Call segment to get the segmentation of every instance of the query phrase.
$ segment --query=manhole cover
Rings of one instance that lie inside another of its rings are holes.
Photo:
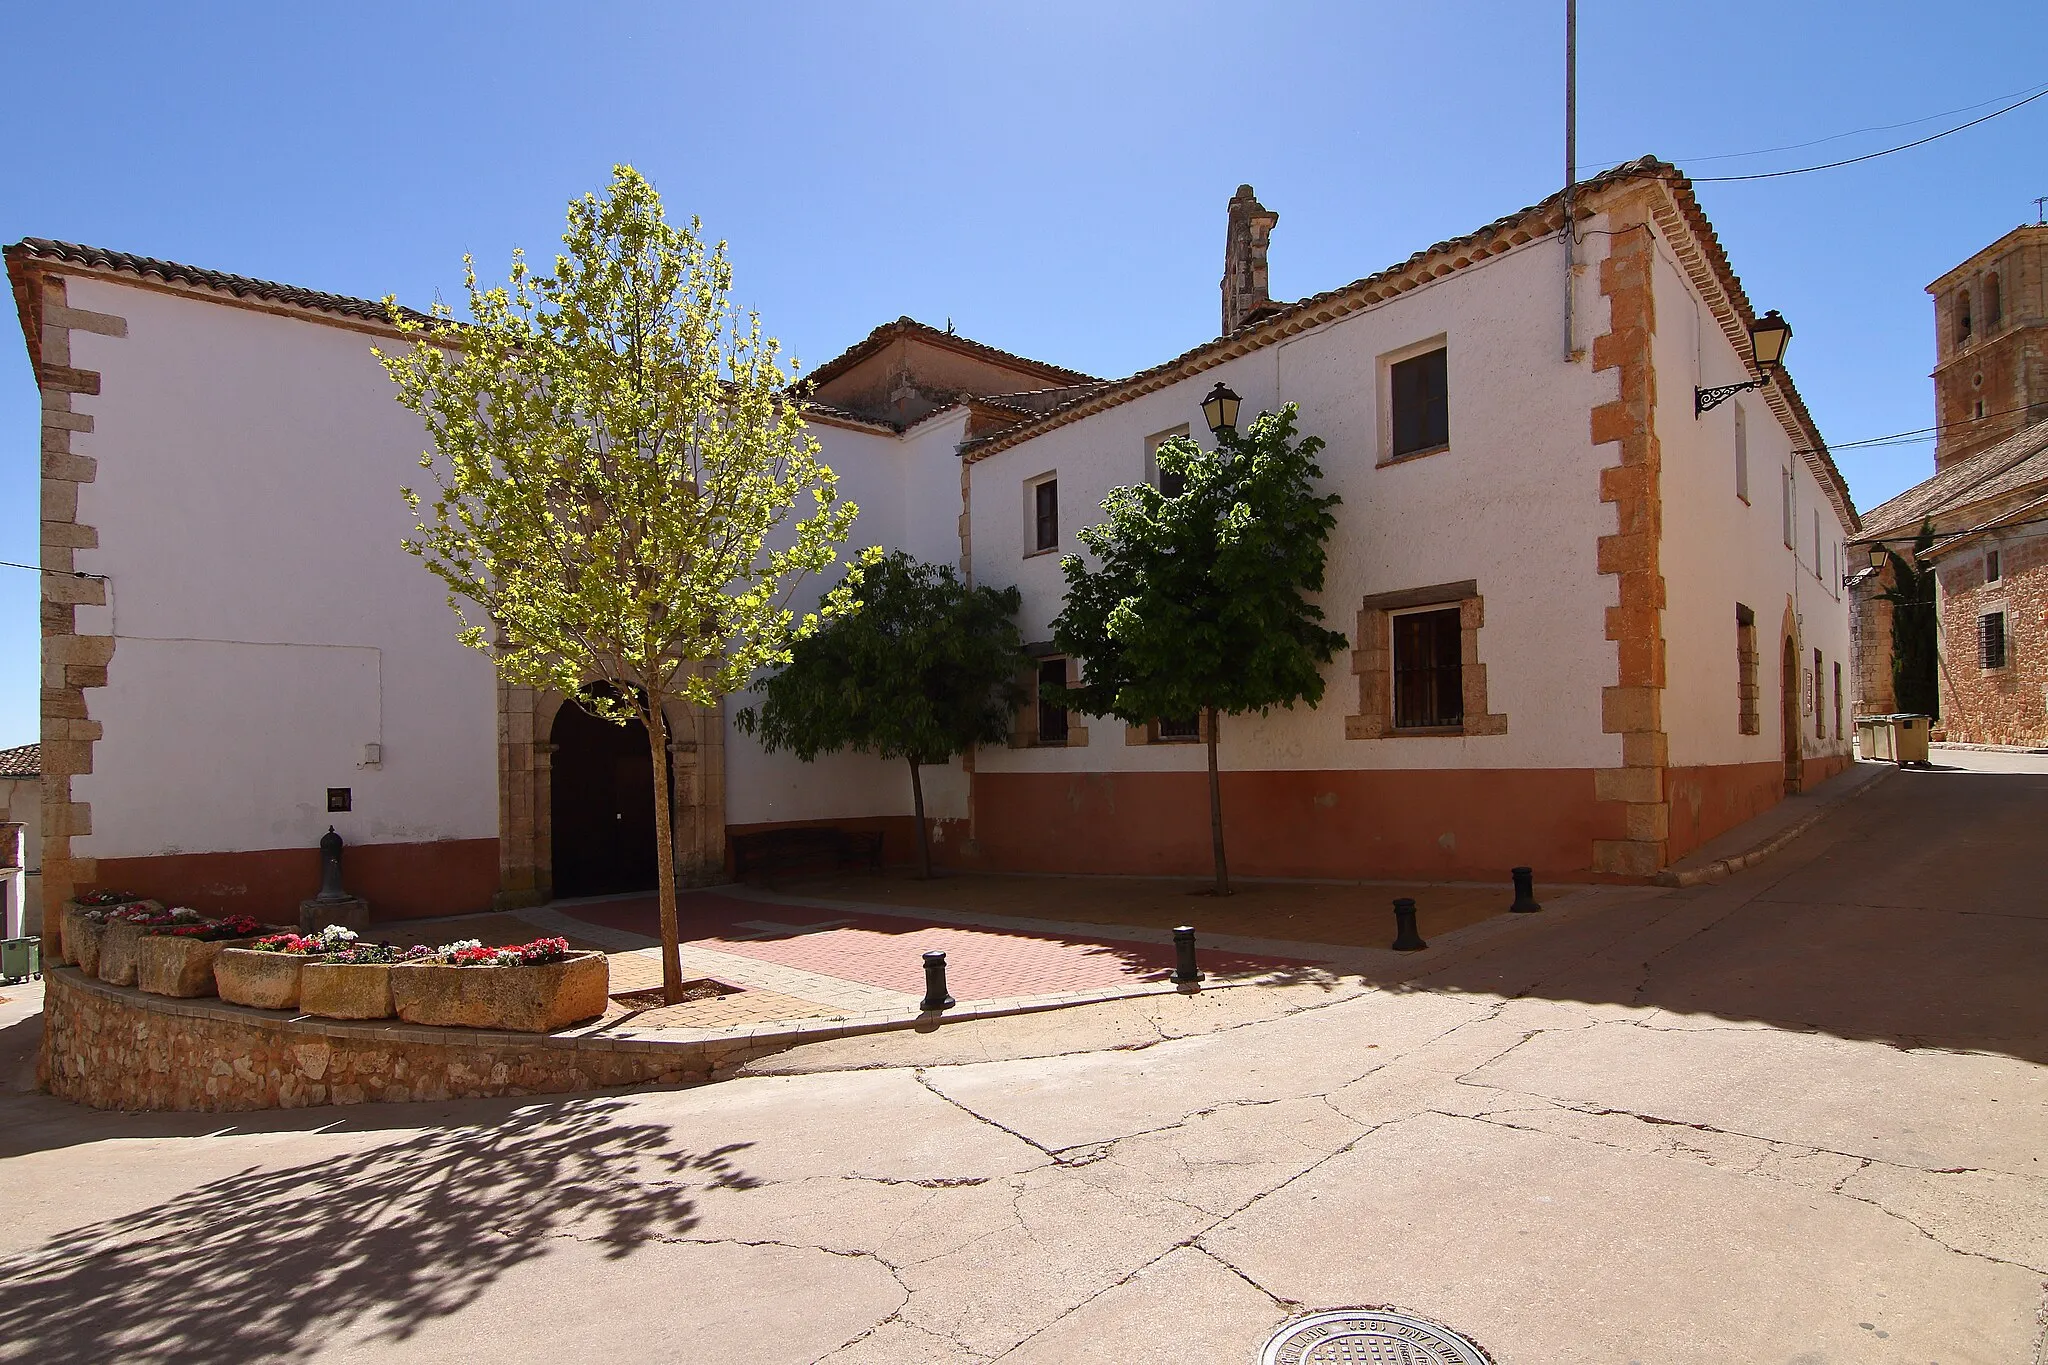
[[[1399,1311],[1382,1308],[1359,1308],[1320,1312],[1285,1324],[1271,1339],[1260,1359],[1260,1365],[1491,1365],[1490,1358],[1478,1346],[1442,1325]]]

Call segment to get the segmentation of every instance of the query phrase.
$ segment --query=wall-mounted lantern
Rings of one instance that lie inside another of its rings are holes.
[[[1791,327],[1776,310],[1772,310],[1749,327],[1753,363],[1760,373],[1760,378],[1730,385],[1696,389],[1696,417],[1713,408],[1737,393],[1762,387],[1770,381],[1774,371],[1780,367],[1792,333]]]
[[[1241,398],[1219,380],[1202,402],[1202,408],[1208,429],[1219,438],[1227,431],[1234,435],[1236,427]]]

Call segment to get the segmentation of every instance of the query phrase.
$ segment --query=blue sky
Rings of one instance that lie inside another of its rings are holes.
[[[628,160],[650,174],[670,206],[731,241],[740,298],[811,365],[902,313],[1097,375],[1125,375],[1215,334],[1225,200],[1245,181],[1279,214],[1270,275],[1276,297],[1295,298],[1363,275],[1550,193],[1562,179],[1562,3],[957,3],[261,5],[16,7],[9,22],[12,127],[0,182],[0,238],[57,237],[349,294],[459,298],[462,252],[499,271],[514,244],[546,256],[560,232],[563,205]],[[1971,118],[1987,100],[2048,85],[2048,10],[2034,2],[1660,5],[1582,0],[1580,18],[1580,165],[1586,169],[1649,152],[1700,176],[1801,166],[1886,147]],[[1790,367],[1831,444],[1929,425],[1933,336],[1925,283],[2022,220],[2048,188],[2048,99],[1934,145],[1842,170],[1697,190],[1753,299],[1794,322]],[[37,559],[36,392],[17,339],[0,348],[0,560]],[[36,574],[0,568],[0,746],[36,738]],[[1859,507],[1868,508],[1931,471],[1931,446],[1910,444],[1839,455]],[[1793,150],[1745,153],[1921,120]]]

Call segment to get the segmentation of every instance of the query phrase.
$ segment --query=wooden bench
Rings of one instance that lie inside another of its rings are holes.
[[[883,836],[878,832],[858,832],[829,827],[789,827],[732,836],[735,877],[743,882],[756,873],[770,880],[775,873],[810,870],[828,872],[863,866],[878,874],[882,867]]]

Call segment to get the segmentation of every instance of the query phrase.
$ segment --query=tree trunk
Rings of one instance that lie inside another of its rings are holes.
[[[1213,706],[1206,711],[1208,772],[1215,882],[1213,892],[1217,896],[1231,896],[1225,851],[1218,765],[1218,714]]]
[[[646,715],[653,771],[657,852],[658,898],[664,1002],[677,1004],[681,999],[682,976],[680,967],[678,919],[666,725],[660,698],[649,698]]]
[[[926,823],[924,802],[922,792],[919,760],[913,755],[909,760],[911,771],[921,879],[930,879],[932,875],[928,831]]]

